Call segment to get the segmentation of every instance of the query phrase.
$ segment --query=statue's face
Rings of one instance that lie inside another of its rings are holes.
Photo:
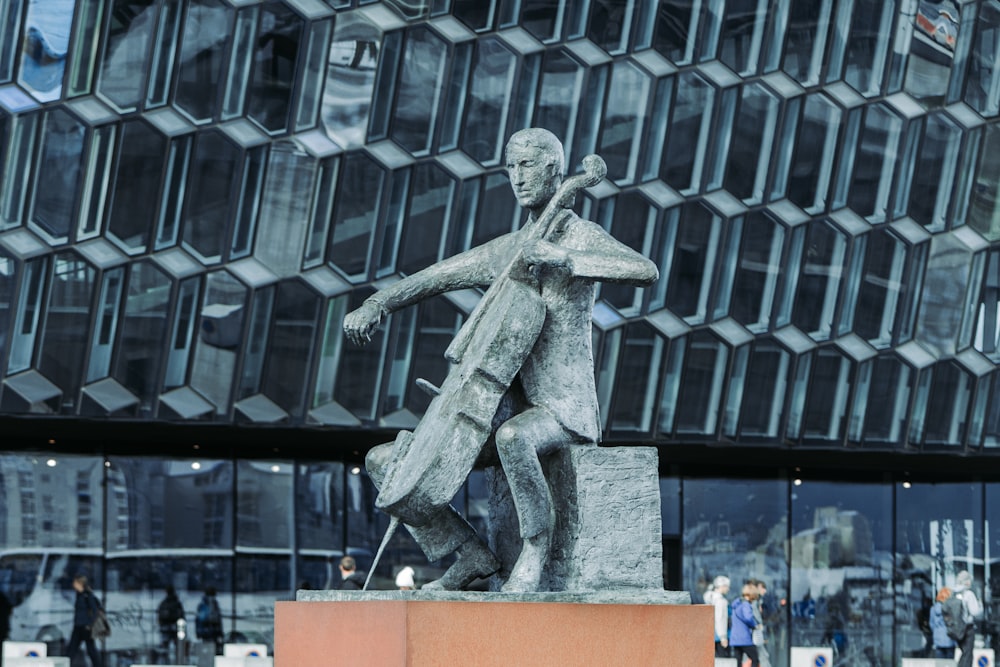
[[[536,209],[544,206],[555,193],[561,180],[557,165],[538,147],[513,145],[507,148],[506,166],[514,194],[521,206],[530,209]]]

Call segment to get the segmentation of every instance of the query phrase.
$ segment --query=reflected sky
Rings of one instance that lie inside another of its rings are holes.
[[[24,53],[19,80],[39,101],[46,102],[60,98],[69,43],[72,19],[76,0],[30,0],[28,7]]]

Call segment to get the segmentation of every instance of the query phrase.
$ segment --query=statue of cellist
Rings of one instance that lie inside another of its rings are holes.
[[[506,592],[536,592],[548,558],[553,529],[553,504],[540,459],[569,445],[596,445],[602,434],[593,363],[591,320],[598,281],[648,287],[659,277],[656,264],[615,239],[595,223],[580,218],[558,198],[574,195],[562,191],[564,155],[560,141],[548,130],[533,128],[515,132],[506,146],[506,166],[517,203],[529,211],[525,226],[415,273],[374,294],[344,319],[344,332],[355,344],[365,344],[385,315],[432,296],[456,289],[487,288],[502,279],[517,283],[524,294],[513,299],[513,320],[517,322],[520,304],[537,301],[537,314],[538,330],[531,332],[523,353],[498,362],[510,366],[508,376],[512,376],[504,404],[487,425],[489,438],[472,444],[472,459],[494,447],[511,489],[523,547],[502,589]],[[455,552],[457,559],[440,579],[425,585],[425,589],[462,590],[478,577],[486,577],[498,571],[499,561],[473,529],[449,504],[450,494],[442,500],[422,501],[399,515],[431,562]],[[376,447],[367,455],[366,466],[382,497],[399,461],[402,437],[395,442]],[[464,352],[453,343],[446,356],[458,363]],[[484,319],[498,306],[486,300],[481,305]],[[452,368],[441,390],[461,372],[458,364]],[[479,343],[465,341],[468,357]],[[433,401],[415,434],[434,410]],[[421,478],[415,482],[414,497],[420,490]],[[393,515],[395,505],[389,504],[384,510]],[[422,440],[435,443],[433,434]]]

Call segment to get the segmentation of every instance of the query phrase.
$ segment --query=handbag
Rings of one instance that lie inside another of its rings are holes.
[[[101,640],[105,639],[111,635],[111,628],[108,622],[104,610],[98,610],[97,614],[91,626],[91,637],[96,640]]]

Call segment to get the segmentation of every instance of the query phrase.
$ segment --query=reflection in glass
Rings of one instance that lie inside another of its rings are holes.
[[[288,124],[292,90],[296,82],[296,65],[304,22],[298,15],[282,3],[270,2],[263,6],[255,45],[253,75],[250,87],[247,114],[268,131],[274,133],[285,130]]]
[[[150,64],[150,70],[147,86],[147,96],[146,100],[147,108],[162,106],[166,103],[172,82],[172,75],[175,68],[178,43],[180,37],[181,17],[181,7],[175,3],[165,2],[160,5],[158,33],[155,39]]]
[[[727,2],[722,23],[720,60],[742,76],[753,75],[760,66],[762,43],[768,16],[768,5],[772,4],[771,0],[743,0],[739,2]]]
[[[781,65],[783,71],[804,86],[811,86],[818,83],[828,36],[833,0],[821,0],[817,2],[789,2],[787,38]]]
[[[297,279],[279,283],[274,305],[271,334],[266,343],[266,352],[268,359],[262,381],[262,392],[294,418],[302,415],[306,388],[302,379],[307,377],[316,339],[316,332],[320,302],[315,294]]]
[[[732,136],[725,173],[725,189],[748,204],[759,203],[764,199],[771,152],[774,142],[778,119],[779,100],[761,84],[753,83],[743,88]]]
[[[756,437],[775,438],[780,431],[788,382],[791,356],[787,351],[770,339],[763,339],[753,344],[743,389],[740,419],[740,435],[744,437]]]
[[[184,207],[183,240],[198,255],[208,261],[217,261],[221,258],[233,205],[233,191],[237,179],[241,178],[239,149],[219,132],[213,130],[197,134],[189,177]]]
[[[788,483],[781,479],[683,478],[682,483],[683,513],[683,589],[688,590],[694,603],[702,604],[707,586],[717,575],[724,575],[731,579],[732,585],[729,597],[736,598],[744,581],[751,578],[762,579],[767,585],[770,599],[766,600],[772,612],[767,627],[769,653],[776,662],[786,653],[788,645],[787,617],[778,610],[778,600],[788,599],[789,590],[787,548],[788,530]]]
[[[951,194],[955,178],[962,132],[959,127],[945,115],[937,113],[928,116],[924,130],[920,151],[917,156],[909,199],[909,216],[932,231],[944,230],[952,199]]]
[[[108,376],[110,372],[110,366],[114,342],[116,338],[121,312],[122,294],[125,270],[122,266],[105,272],[103,276],[99,298],[90,339],[91,343],[89,359],[85,382],[90,383]]]
[[[121,139],[108,218],[108,233],[116,238],[127,251],[142,252],[148,247],[158,209],[153,203],[158,201],[167,148],[167,139],[142,120],[134,120],[123,123]]]
[[[413,273],[434,263],[444,257],[444,246],[450,231],[450,226],[457,187],[455,180],[434,163],[424,162],[415,166],[412,173],[406,222],[402,229],[399,269],[408,273]]]
[[[753,332],[766,331],[770,323],[781,260],[781,252],[785,235],[784,228],[759,211],[748,215],[744,221],[740,254],[734,278],[731,311],[732,317]]]
[[[18,38],[22,8],[26,5],[27,0],[10,0],[0,6],[0,82],[5,83],[10,81],[13,76],[13,70],[17,51],[21,44]]]
[[[360,11],[337,14],[333,36],[329,47],[328,64],[322,98],[321,118],[327,134],[343,148],[348,149],[364,144],[375,81],[375,71],[381,47],[382,33],[380,28],[364,18]]]
[[[337,374],[338,381],[334,396],[337,402],[351,411],[360,418],[370,419],[374,417],[380,390],[382,372],[385,366],[388,342],[390,337],[387,333],[395,318],[393,315],[389,322],[373,334],[371,342],[362,348],[352,348],[349,353],[341,356],[340,368]],[[361,299],[357,292],[353,292],[347,312],[361,306]]]
[[[375,229],[381,205],[386,175],[382,168],[364,153],[352,153],[345,156],[338,191],[341,195],[337,200],[333,218],[333,232],[330,247],[330,261],[350,277],[360,278],[367,273],[373,233]]]
[[[928,395],[922,412],[924,428],[923,441],[929,445],[957,446],[964,443],[966,433],[968,409],[973,382],[973,376],[953,362],[943,362],[934,366]]]
[[[837,154],[837,142],[843,112],[824,95],[814,94],[806,97],[806,101],[802,108],[802,115],[798,122],[794,144],[789,141],[790,137],[785,137],[784,146],[793,153],[787,171],[775,185],[775,194],[786,192],[789,199],[808,213],[817,213],[825,210],[831,190],[834,160]]]
[[[893,617],[893,537],[891,488],[885,484],[828,482],[805,479],[793,488],[791,499],[791,579],[789,597],[792,618],[790,645],[795,646],[832,646],[835,665],[891,664]]]
[[[665,349],[665,339],[646,323],[637,323],[626,326],[623,346],[618,363],[618,378],[614,391],[614,406],[610,421],[612,430],[622,430],[646,433],[650,432],[657,405],[657,391]]]
[[[579,65],[575,60],[562,50],[548,50],[543,56],[540,88],[532,126],[546,128],[562,139],[565,147],[569,148],[575,135],[579,109],[579,100],[582,94],[585,68]]]
[[[647,255],[657,224],[658,210],[636,193],[619,194],[614,201],[614,212],[609,231],[615,238],[643,255]],[[641,307],[644,291],[639,288],[606,283],[599,286],[599,298],[615,307],[621,313],[627,316],[638,315]]]
[[[52,277],[49,281],[49,293],[46,321],[40,347],[39,372],[63,390],[63,405],[66,411],[73,412],[82,381],[83,361],[86,357],[87,341],[90,325],[90,313],[95,283],[95,269],[72,253],[61,253],[54,256]]]
[[[37,337],[42,319],[43,298],[48,267],[48,257],[42,257],[23,264],[17,307],[11,332],[11,346],[8,364],[8,375],[27,369],[32,365]]]
[[[607,105],[601,126],[600,143],[597,152],[607,161],[609,178],[622,185],[636,180],[643,132],[647,121],[646,110],[648,106],[651,84],[649,77],[629,61],[621,61],[612,67],[611,83],[607,98],[613,102]]]
[[[792,321],[799,329],[820,341],[830,337],[844,265],[847,244],[844,235],[827,222],[817,221],[808,226],[802,258],[801,271],[797,278]]]
[[[11,311],[16,287],[16,265],[13,259],[7,256],[5,252],[0,251],[0,359],[3,359],[6,354],[11,335],[10,326]]]
[[[3,150],[4,161],[0,166],[0,223],[4,228],[20,224],[28,191],[28,185],[32,170],[33,156],[40,114],[29,114],[15,115],[8,118],[5,113],[0,112],[0,146]]]
[[[856,153],[852,156],[853,168],[850,183],[847,187],[846,202],[855,212],[873,222],[880,222],[886,219],[890,203],[889,195],[893,184],[893,172],[898,162],[897,158],[907,154],[902,142],[903,120],[880,104],[867,107],[859,144]],[[839,207],[845,200],[839,182],[838,192],[834,206]]]
[[[62,84],[69,47],[71,27],[76,0],[28,0],[21,65],[17,81],[37,99],[43,103],[58,99],[62,93]]]
[[[518,59],[499,39],[491,37],[477,40],[473,57],[472,74],[467,93],[466,114],[462,139],[462,147],[471,157],[484,164],[496,164],[500,162],[507,133],[508,115],[511,110],[510,102],[515,93],[514,85],[518,71]]]
[[[852,414],[851,428],[856,430],[850,434],[851,440],[857,441],[863,433],[864,442],[894,445],[899,445],[904,435],[909,403],[913,388],[914,371],[900,360],[891,356],[882,355],[863,363],[859,372],[858,395],[855,401],[855,410]]]
[[[415,154],[422,154],[430,149],[439,120],[439,114],[445,89],[448,48],[444,42],[428,29],[417,27],[408,32],[403,56],[402,69],[398,78],[398,95],[392,121],[391,137],[404,148]]]
[[[905,91],[919,99],[939,100],[943,98],[949,86],[950,70],[955,64],[960,22],[959,3],[954,0],[946,0],[942,2],[917,2],[911,26],[905,26],[910,38],[909,51],[906,66]],[[892,76],[897,77],[894,70]]]
[[[194,346],[194,358],[191,368],[190,385],[217,407],[217,413],[224,414],[231,401],[235,372],[239,357],[238,352],[243,341],[247,296],[247,288],[226,271],[217,271],[207,275],[204,301],[200,306],[200,316],[197,320],[198,338]]]
[[[852,361],[836,348],[820,348],[813,356],[809,393],[805,405],[803,434],[805,438],[822,441],[837,441],[842,437],[846,412],[848,396],[852,383]]]
[[[292,495],[294,466],[286,461],[238,460],[237,465],[237,488],[236,544],[240,547],[282,549],[288,548],[292,540],[293,499]],[[289,586],[285,585],[282,590],[288,590]],[[265,588],[261,590],[275,590]]]
[[[644,3],[639,0],[626,0],[612,3],[594,3],[591,13],[587,38],[612,55],[625,53],[629,46],[632,28],[637,4],[648,11],[651,3]],[[648,17],[642,16],[639,20],[643,23],[648,21]]]
[[[853,0],[839,3],[834,21],[833,40],[830,51],[830,62],[827,77],[828,82],[842,79],[865,96],[875,96],[880,92],[886,67],[890,42],[893,35],[892,24],[897,17],[897,6],[895,2],[884,2],[880,0]]]
[[[323,320],[321,324],[322,338],[319,349],[314,393],[310,401],[310,407],[316,407],[324,405],[333,400],[333,393],[337,378],[336,375],[344,345],[344,338],[342,328],[343,317],[348,313],[346,309],[348,297],[346,295],[328,300],[323,315]]]
[[[976,330],[973,344],[975,348],[995,360],[1000,354],[1000,251],[994,250],[989,253],[984,283],[981,294],[976,323]]]
[[[120,110],[134,110],[145,94],[142,88],[145,80],[150,45],[157,27],[158,10],[156,0],[114,0],[110,9],[111,19],[106,36],[105,52],[98,82],[98,92]]]
[[[689,339],[685,360],[683,380],[678,401],[676,429],[678,433],[687,433],[711,436],[715,434],[721,407],[722,394],[726,378],[726,371],[729,360],[729,348],[708,330],[699,330],[692,333]]]
[[[998,49],[1000,49],[1000,3],[995,0],[988,0],[982,3],[971,52],[969,56],[969,70],[966,81],[964,101],[981,114],[988,117],[997,115],[1000,110],[1000,67],[998,67]]]
[[[310,462],[297,465],[296,497],[296,528],[299,547],[303,550],[322,550],[335,551],[342,550],[345,526],[345,464],[337,462]],[[321,587],[325,581],[310,581],[316,589]]]
[[[190,0],[182,32],[178,72],[174,101],[175,105],[197,123],[211,120],[217,112],[219,100],[218,89],[223,66],[227,59],[227,44],[230,31],[230,18],[232,11],[220,0]]]
[[[113,376],[140,399],[140,415],[147,418],[151,416],[160,387],[164,348],[168,330],[167,312],[169,308],[171,283],[168,277],[151,263],[143,262],[133,265],[128,283],[124,320],[121,324],[121,337],[117,348],[118,354]]]
[[[929,629],[921,623],[921,616],[934,601],[937,591],[944,586],[955,589],[957,572],[967,570],[975,577],[973,587],[979,600],[983,600],[982,584],[984,572],[982,567],[984,543],[983,528],[983,485],[976,483],[945,483],[935,484],[906,482],[895,486],[896,528],[895,541],[897,554],[895,576],[899,584],[896,597],[896,654],[895,659],[920,656],[929,639]]]
[[[676,96],[673,106],[667,146],[660,176],[669,185],[685,195],[695,194],[700,191],[711,125],[712,111],[715,99],[715,90],[693,70],[678,74]]]
[[[42,130],[42,136],[36,170],[36,180],[33,193],[31,220],[55,240],[67,240],[78,210],[79,185],[82,174],[82,156],[84,149],[85,126],[60,107],[47,113]]]
[[[666,305],[674,313],[683,317],[689,323],[693,324],[704,321],[708,310],[709,293],[712,281],[712,271],[719,248],[722,228],[722,220],[702,204],[688,203],[683,206],[678,226],[678,230],[672,254],[673,260],[667,279]]]
[[[862,281],[855,310],[853,331],[877,347],[885,347],[891,344],[896,327],[897,314],[899,310],[906,253],[902,242],[884,230],[874,230],[868,237],[867,250],[862,271]]]
[[[433,299],[419,304],[416,325],[416,335],[413,344],[411,362],[413,379],[423,378],[438,386],[442,384],[449,370],[449,363],[445,360],[443,352],[457,333],[463,321],[462,315],[445,299]],[[417,387],[415,382],[410,382],[407,391],[406,407],[416,414],[421,414],[426,410],[431,398],[425,391]]]

